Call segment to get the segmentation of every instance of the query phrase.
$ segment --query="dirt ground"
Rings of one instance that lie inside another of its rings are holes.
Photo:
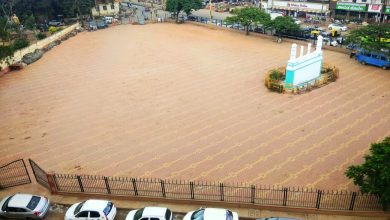
[[[46,53],[42,59],[19,72],[14,72],[0,78],[0,160],[2,164],[20,158],[33,158],[43,169],[65,173],[94,174],[171,179],[222,181],[228,183],[242,182],[256,184],[314,187],[324,189],[356,189],[343,174],[347,166],[363,162],[362,156],[368,151],[370,143],[381,140],[390,134],[390,72],[374,67],[359,64],[344,54],[325,51],[325,61],[340,67],[340,78],[334,83],[302,95],[279,94],[270,92],[264,87],[263,76],[266,69],[286,65],[291,45],[287,43],[277,44],[269,40],[228,31],[214,30],[189,24],[152,24],[143,26],[123,25],[95,32],[84,32]]]

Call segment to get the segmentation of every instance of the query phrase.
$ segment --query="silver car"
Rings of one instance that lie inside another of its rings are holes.
[[[46,214],[48,210],[50,205],[50,201],[45,197],[27,194],[14,194],[16,195],[9,196],[0,201],[0,216],[8,218],[39,219],[43,219]]]

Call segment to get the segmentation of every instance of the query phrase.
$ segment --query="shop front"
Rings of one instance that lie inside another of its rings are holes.
[[[310,14],[313,15],[324,15],[328,14],[329,10],[329,6],[327,2],[319,3],[300,2],[292,1],[273,1],[271,6],[272,10],[275,10],[282,11],[284,14],[295,17],[305,17]]]
[[[367,6],[368,5],[359,3],[343,2],[339,2],[336,4],[335,13],[335,19],[338,20],[342,20],[359,21],[367,20]]]

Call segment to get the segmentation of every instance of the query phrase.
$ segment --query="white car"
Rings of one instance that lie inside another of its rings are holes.
[[[171,210],[167,208],[161,207],[146,207],[144,208],[130,211],[127,216],[125,220],[172,220],[173,216]]]
[[[80,203],[77,203],[71,206],[67,211],[65,216],[65,220],[100,220],[112,220],[115,218],[117,209],[111,201],[101,200],[95,200],[91,199]]]
[[[50,201],[45,197],[27,194],[16,194],[11,196],[5,197],[0,203],[0,216],[8,218],[39,219],[43,219],[49,209]]]
[[[237,213],[226,209],[214,208],[201,208],[197,210],[189,212],[184,216],[183,220],[238,220],[239,218]]]
[[[303,23],[299,20],[295,18],[293,18],[295,24],[301,25],[299,24]]]
[[[347,31],[348,29],[348,27],[344,25],[335,23],[331,24],[328,26],[329,31],[330,30],[343,31]]]

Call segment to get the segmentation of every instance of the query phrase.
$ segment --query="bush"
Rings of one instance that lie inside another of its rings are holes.
[[[40,34],[39,32],[36,36],[38,40],[41,40],[46,38],[47,37],[45,33],[40,32]]]
[[[13,55],[13,52],[11,47],[9,46],[0,46],[0,60],[2,60],[7,57]]]
[[[53,26],[49,27],[49,29],[48,29],[51,35],[52,34],[53,34],[57,32],[62,30],[64,28],[60,27],[56,27]]]
[[[28,40],[23,38],[18,38],[20,39],[16,39],[12,45],[12,51],[16,51],[24,48],[28,46],[29,46],[29,42]]]
[[[272,70],[270,76],[269,75],[270,79],[276,80],[279,80],[281,77],[282,73],[280,71],[276,70]]]

